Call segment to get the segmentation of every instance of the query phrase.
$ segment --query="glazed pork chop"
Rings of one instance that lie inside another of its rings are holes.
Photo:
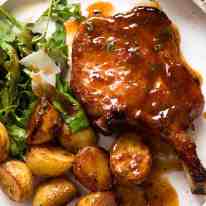
[[[178,33],[170,20],[165,13],[155,8],[147,7],[136,7],[131,12],[124,14],[119,14],[112,17],[105,17],[101,16],[91,17],[81,24],[73,43],[72,62],[71,86],[76,96],[82,103],[94,125],[102,131],[106,133],[112,133],[119,129],[134,129],[140,131],[147,136],[154,136],[161,137],[163,140],[172,145],[183,162],[188,172],[192,185],[192,192],[201,194],[206,193],[206,172],[197,156],[196,147],[191,138],[186,134],[186,130],[192,125],[193,120],[201,114],[204,104],[204,99],[202,95],[198,78],[194,76],[182,58],[179,46],[179,38]]]

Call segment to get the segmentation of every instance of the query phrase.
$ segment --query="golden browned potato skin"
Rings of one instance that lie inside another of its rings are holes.
[[[85,196],[81,198],[79,202],[78,202],[76,206],[117,206],[117,203],[116,203],[114,194],[111,192],[99,192],[95,193],[92,193]]]
[[[31,196],[33,192],[33,179],[32,174],[28,167],[27,168],[26,164],[20,161],[9,161],[0,166],[0,184],[3,190],[8,196],[11,200],[19,202],[23,202],[31,197]]]
[[[62,146],[69,151],[73,153],[76,153],[81,149],[87,146],[93,146],[95,145],[97,141],[94,131],[90,128],[85,129],[73,134],[72,133],[68,126],[64,124],[62,128],[62,131],[60,137],[59,135],[59,140]]]
[[[9,152],[9,148],[10,144],[8,133],[6,129],[2,123],[0,121],[0,162],[2,162],[6,160],[8,156]]]
[[[61,126],[62,122],[60,116],[60,115],[49,102],[46,98],[41,98],[39,102],[38,102],[34,111],[28,124],[27,132],[28,140],[28,144],[35,145],[42,144],[48,142],[53,139],[54,135],[55,137],[55,132],[59,130]]]
[[[66,205],[66,203],[70,202],[75,196],[77,192],[77,191],[74,185],[70,182],[64,178],[57,178],[52,180],[51,180],[40,185],[37,190],[34,197],[33,201],[32,206],[59,206]]]
[[[115,191],[117,195],[119,202],[119,206],[148,206],[147,201],[146,199],[144,190],[142,188],[135,186],[123,186],[117,185],[115,189]]]
[[[72,166],[74,159],[74,155],[60,148],[54,147],[43,147],[45,146],[39,147],[35,146],[30,149],[26,155],[26,163],[31,170],[34,175],[41,176],[58,176],[64,173],[69,170]]]
[[[89,146],[79,151],[79,152],[76,156],[74,163],[73,170],[74,174],[79,181],[83,185],[87,188],[92,191],[105,191],[110,189],[112,181],[111,178],[110,170],[109,165],[109,159],[106,153],[101,149],[96,147]]]
[[[146,178],[150,171],[151,167],[151,155],[149,150],[148,147],[143,144],[140,137],[134,133],[129,133],[122,135],[116,142],[111,150],[110,159],[110,164],[112,172],[117,179],[119,183],[126,184],[138,184],[140,183]]]

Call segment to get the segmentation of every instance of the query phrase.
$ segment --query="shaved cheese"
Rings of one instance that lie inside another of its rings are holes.
[[[46,34],[46,39],[48,39],[52,37],[52,35],[56,30],[56,25],[54,21],[49,20],[49,18],[47,17],[43,17],[38,21],[37,21],[32,29],[32,32],[35,33],[42,34],[46,31],[47,31]]]
[[[60,73],[60,69],[55,63],[47,54],[45,51],[41,50],[37,52],[34,52],[21,60],[20,63],[26,67],[31,68],[31,70],[29,70],[25,71],[29,74],[32,79],[32,88],[34,92],[37,96],[41,96],[45,91],[45,88],[49,85],[55,86],[56,84],[56,74]]]

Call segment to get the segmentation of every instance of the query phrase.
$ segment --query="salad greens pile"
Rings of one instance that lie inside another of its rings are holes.
[[[60,73],[56,77],[56,87],[53,88],[56,94],[52,100],[53,105],[60,113],[66,124],[71,128],[72,132],[76,132],[89,126],[89,124],[85,114],[80,105],[73,96],[66,80],[65,81],[66,72],[70,66],[67,64],[68,56],[68,48],[66,44],[66,32],[64,28],[64,22],[74,17],[77,21],[81,21],[84,19],[81,14],[79,4],[71,4],[66,0],[50,0],[49,7],[35,23],[27,23],[27,24],[20,22],[13,16],[0,6],[0,92],[0,120],[7,128],[9,133],[11,144],[10,150],[13,157],[22,159],[27,146],[26,143],[27,134],[26,129],[28,121],[39,97],[35,95],[32,86],[32,79],[28,72],[32,69],[21,64],[21,59],[37,51],[42,50],[51,58],[60,69]],[[45,25],[41,31],[35,31],[34,27],[38,27],[42,22]],[[50,22],[54,25],[55,30],[49,34]],[[72,107],[75,112],[71,113],[68,112],[67,107]]]
[[[68,0],[51,0],[51,1],[50,5],[48,9],[40,18],[37,22],[37,24],[46,19],[48,20],[46,27],[46,30],[41,33],[43,34],[37,35],[33,38],[33,42],[35,42],[38,48],[43,48],[46,50],[50,57],[51,57],[55,60],[58,65],[61,65],[61,67],[67,67],[68,55],[68,48],[66,44],[65,45],[66,33],[63,25],[68,19],[73,18],[77,20],[77,21],[81,21],[85,18],[81,15],[80,4],[70,4],[69,5]],[[55,24],[55,31],[50,38],[47,38],[49,23],[50,22],[54,22]]]

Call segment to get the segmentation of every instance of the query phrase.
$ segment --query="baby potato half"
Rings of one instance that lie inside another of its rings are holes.
[[[61,136],[60,134],[59,136],[59,140],[62,146],[69,151],[73,153],[76,153],[81,149],[87,146],[94,146],[96,143],[96,137],[94,131],[90,128],[84,129],[76,133],[72,133],[69,128],[65,123],[62,128]]]
[[[75,196],[77,192],[77,191],[74,185],[64,178],[56,178],[52,180],[50,180],[40,185],[37,190],[34,197],[32,206],[60,206],[65,205],[72,200]]]
[[[117,203],[116,203],[114,194],[111,192],[99,192],[95,193],[92,193],[85,196],[80,199],[76,206],[117,206]]]
[[[75,159],[73,167],[73,172],[75,176],[79,181],[80,183],[90,190],[95,192],[98,191],[102,191],[109,190],[112,181],[111,176],[109,165],[109,159],[106,153],[101,149],[96,147],[88,146],[81,150],[80,150]]]
[[[54,138],[56,131],[58,131],[62,123],[60,116],[60,115],[46,98],[42,97],[37,104],[34,110],[28,123],[27,130],[27,134],[28,138],[27,139],[27,143],[31,145],[37,145],[49,142],[50,141]]]
[[[133,133],[128,133],[130,134],[125,134],[118,139],[114,145],[111,151],[110,156],[110,164],[112,172],[120,184],[138,184],[140,183],[146,178],[150,171],[151,167],[151,155],[149,150],[148,147],[143,144],[140,137]]]
[[[7,130],[1,122],[0,123],[0,162],[2,162],[6,160],[8,156],[9,152],[9,148],[10,144],[9,138]]]
[[[30,150],[26,155],[26,163],[31,170],[34,175],[41,176],[50,176],[50,177],[54,176],[58,176],[64,173],[71,168],[74,160],[74,155],[60,148],[56,147],[43,147],[45,146],[39,147],[35,146],[30,149]]]
[[[22,202],[30,198],[33,192],[33,179],[32,174],[26,164],[20,161],[8,161],[0,166],[0,185],[5,193],[7,194],[9,198],[13,200],[18,202]]]

